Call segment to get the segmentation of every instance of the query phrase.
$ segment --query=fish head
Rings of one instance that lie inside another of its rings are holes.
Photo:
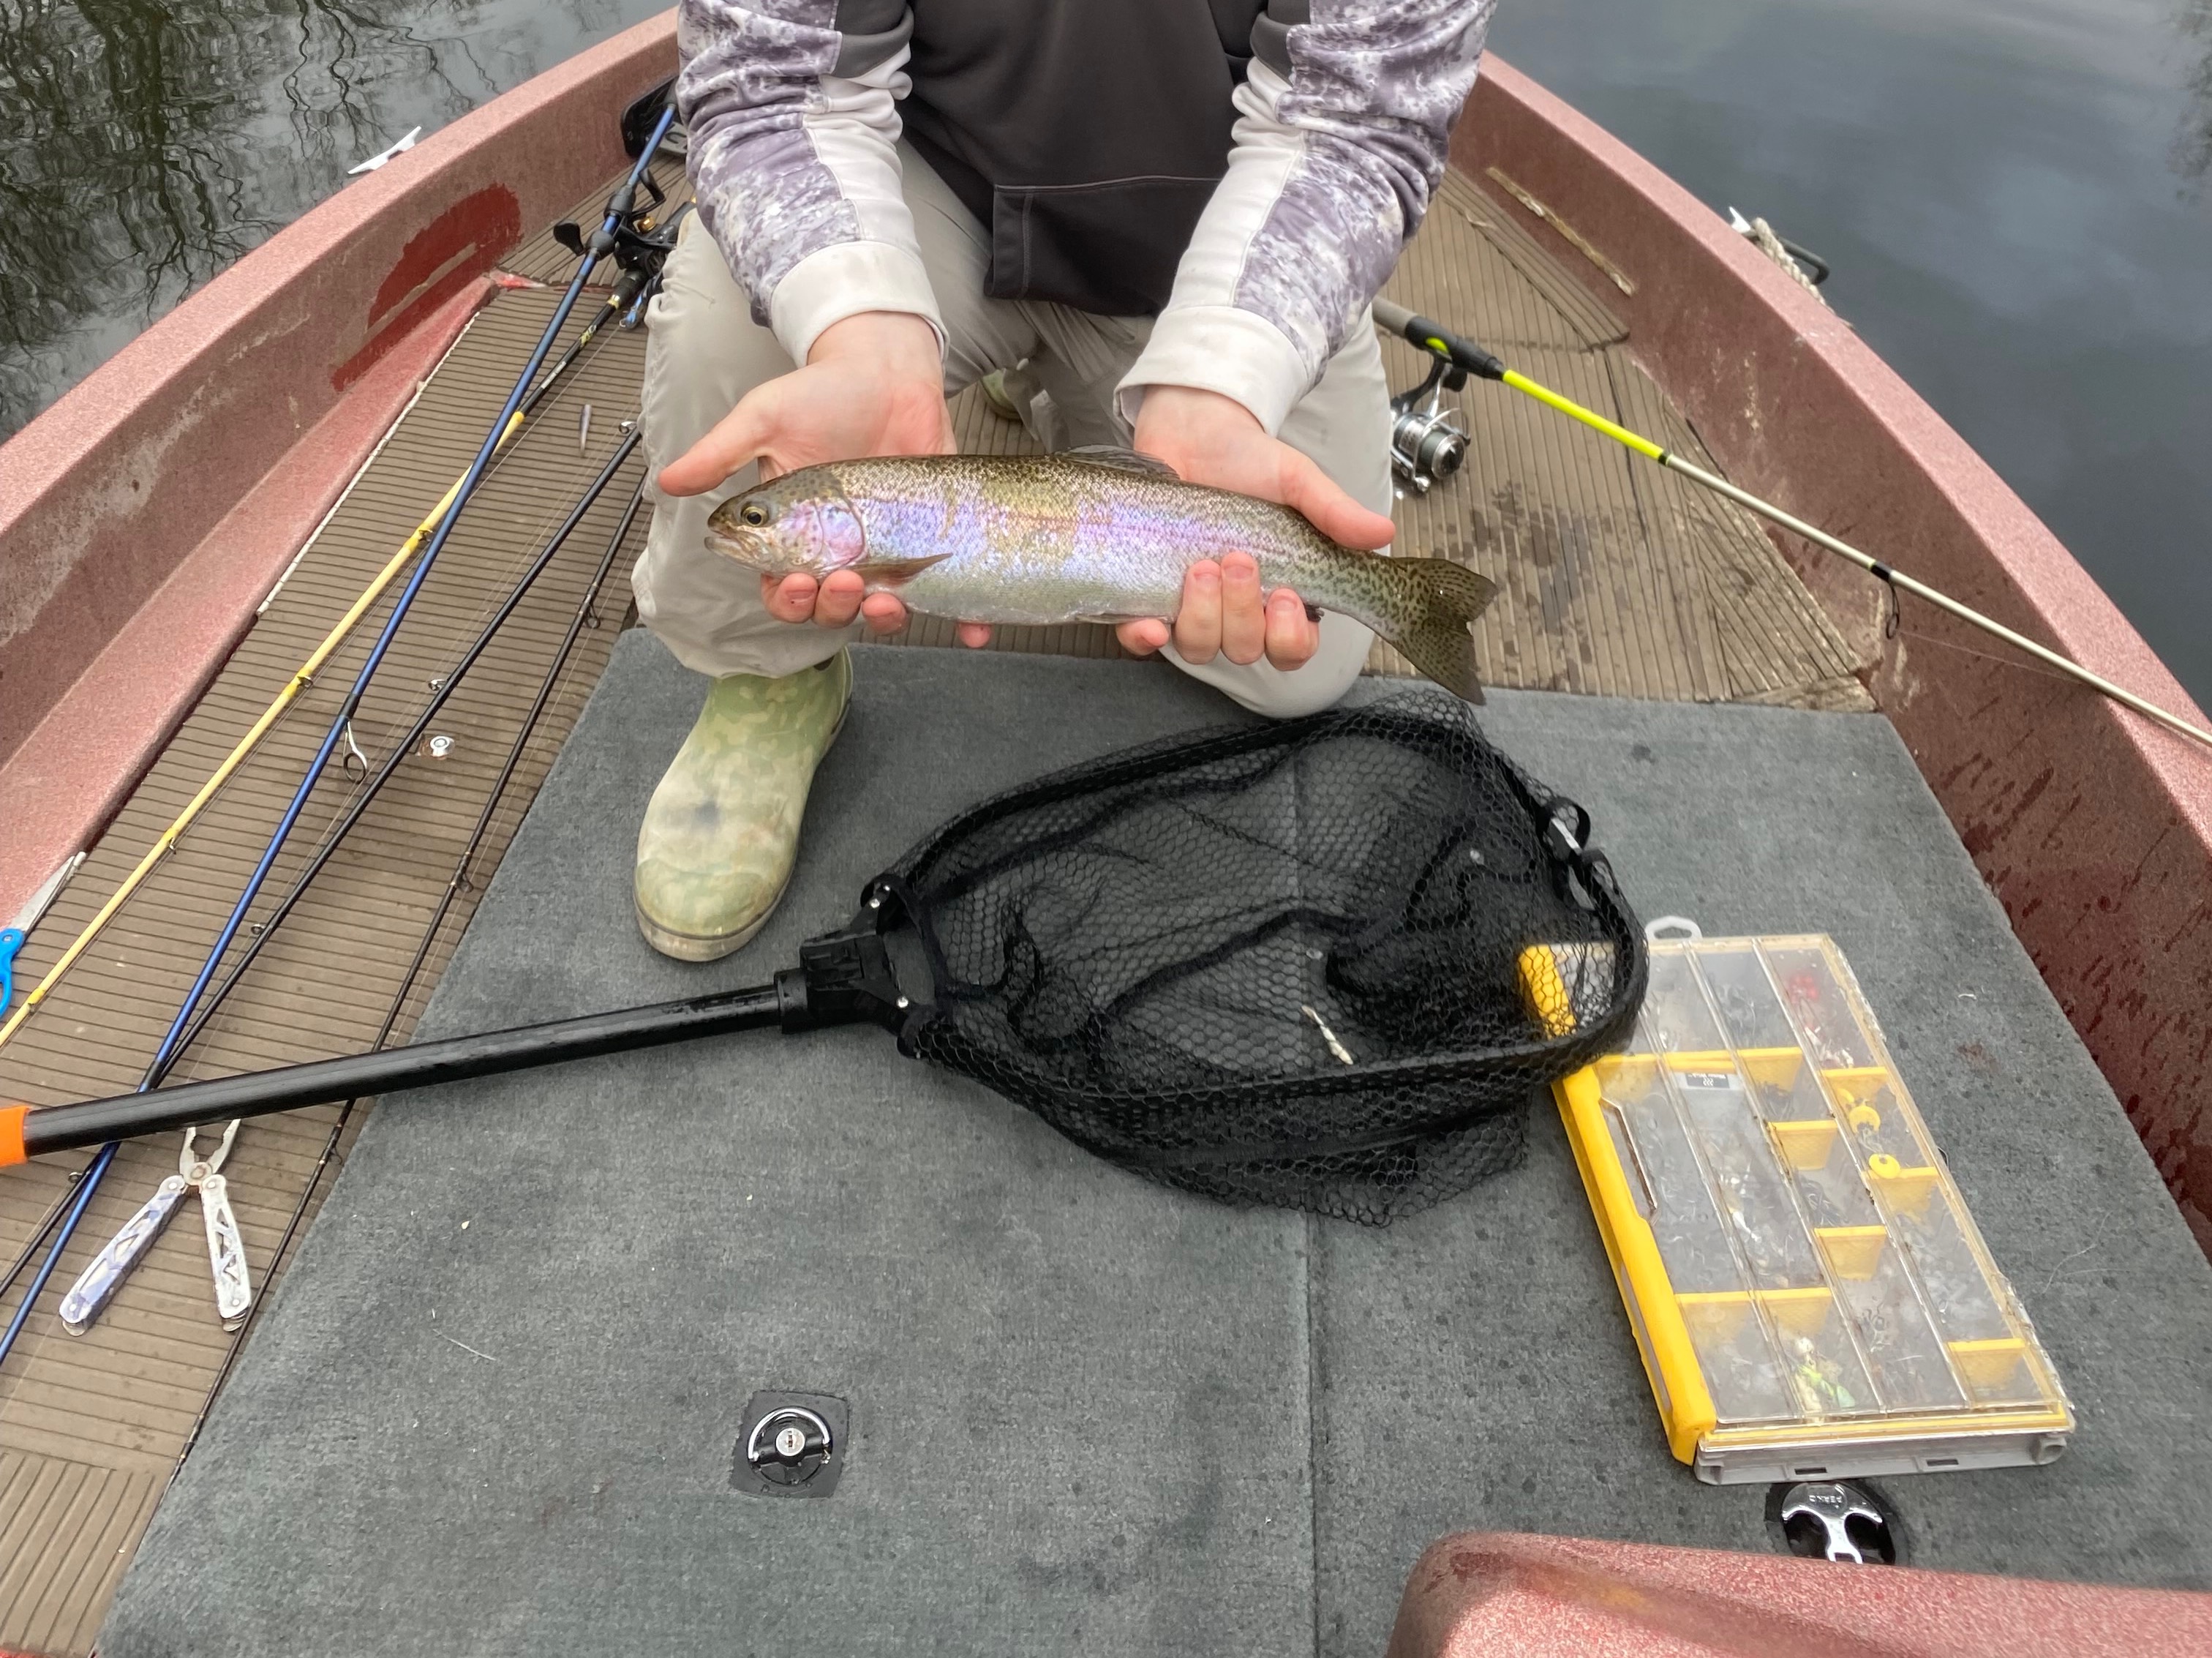
[[[757,485],[719,505],[709,516],[707,541],[709,549],[773,576],[804,572],[818,577],[865,562],[867,537],[859,515],[829,467],[806,468]]]

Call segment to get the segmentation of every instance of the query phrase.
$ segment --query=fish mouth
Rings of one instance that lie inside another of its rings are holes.
[[[819,576],[824,573],[805,558],[795,558],[773,539],[749,531],[733,533],[717,530],[710,524],[704,539],[708,550],[768,576],[779,577],[802,573]]]
[[[717,523],[718,513],[709,519],[704,539],[708,550],[747,566],[762,570],[770,570],[781,562],[775,558],[773,548],[763,544],[757,533],[744,530],[730,530]]]

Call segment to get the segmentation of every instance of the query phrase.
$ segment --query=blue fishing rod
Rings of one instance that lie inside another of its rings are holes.
[[[629,174],[611,196],[600,228],[588,239],[579,238],[582,261],[411,574],[167,1033],[137,1090],[141,1094],[157,1088],[182,1048],[182,1039],[202,997],[232,945],[331,758],[347,737],[355,715],[423,582],[500,447],[500,440],[524,402],[595,268],[621,246],[650,166],[677,115],[672,101],[662,110]],[[80,1178],[52,1244],[0,1339],[0,1363],[4,1363],[120,1147],[119,1140],[104,1143]]]

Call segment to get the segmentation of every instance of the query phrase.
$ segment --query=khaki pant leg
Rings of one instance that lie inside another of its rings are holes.
[[[684,453],[756,387],[793,367],[770,331],[751,321],[748,302],[698,217],[687,215],[647,315],[649,332],[641,411],[645,450],[653,472]],[[631,576],[641,619],[687,667],[714,676],[744,673],[781,677],[826,660],[851,634],[783,624],[770,617],[761,602],[757,575],[706,548],[706,521],[715,506],[757,482],[757,469],[750,465],[711,491],[693,497],[670,497],[648,485],[655,509],[645,550]]]

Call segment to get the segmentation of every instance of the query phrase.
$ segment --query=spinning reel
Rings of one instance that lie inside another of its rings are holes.
[[[667,256],[674,248],[682,218],[693,209],[688,201],[663,215],[668,195],[647,170],[638,180],[647,199],[618,203],[611,239],[604,229],[589,234],[575,222],[563,221],[553,226],[552,235],[562,247],[580,258],[590,243],[607,240],[601,253],[611,254],[620,271],[614,291],[623,314],[618,326],[628,331],[638,326]]]
[[[1467,382],[1467,372],[1443,357],[1435,357],[1424,383],[1392,399],[1391,463],[1397,494],[1425,495],[1436,483],[1457,472],[1466,459],[1469,436],[1458,422],[1458,411],[1442,406],[1443,391],[1458,392]]]
[[[1469,440],[1468,432],[1442,405],[1442,392],[1462,390],[1470,375],[1492,381],[1503,380],[1507,372],[1502,362],[1480,346],[1449,332],[1435,322],[1392,302],[1377,297],[1372,307],[1376,322],[1386,332],[1415,346],[1431,357],[1428,375],[1421,385],[1392,399],[1391,460],[1398,494],[1425,494],[1437,481],[1457,472],[1465,460]]]

